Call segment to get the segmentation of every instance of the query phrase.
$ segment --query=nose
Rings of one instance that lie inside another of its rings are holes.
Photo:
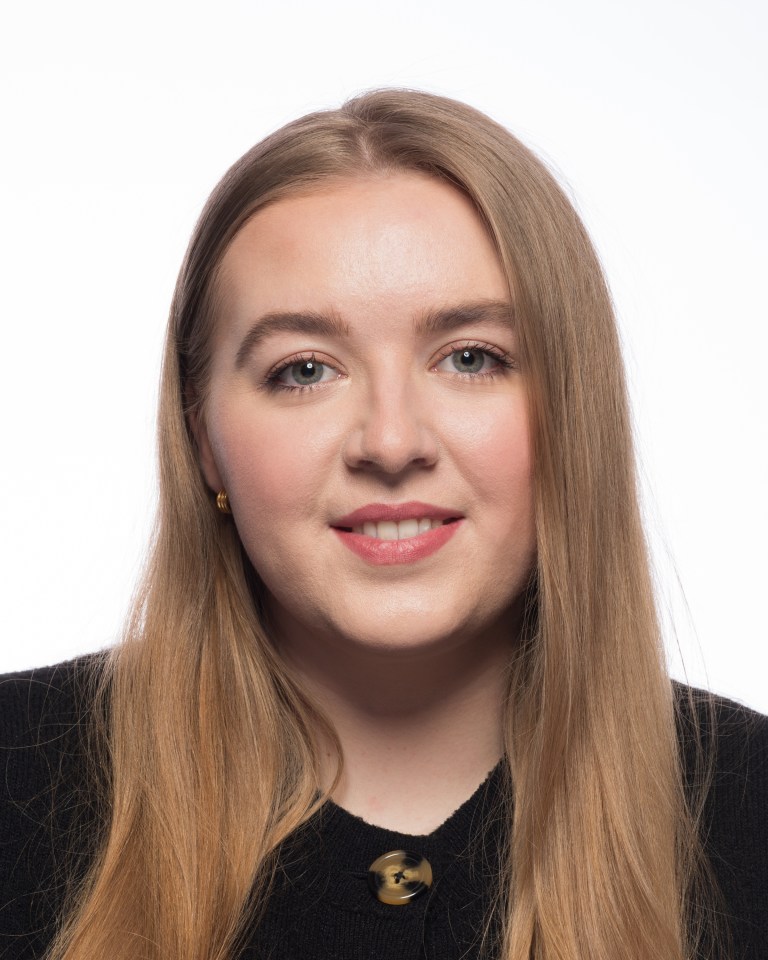
[[[344,447],[344,460],[350,468],[378,472],[394,476],[412,467],[431,467],[438,459],[439,447],[427,406],[406,384],[390,382],[371,387],[360,407]]]

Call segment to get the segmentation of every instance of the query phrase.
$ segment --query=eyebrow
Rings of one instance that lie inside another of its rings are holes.
[[[490,325],[514,327],[514,311],[512,303],[505,300],[479,300],[430,311],[422,315],[415,325],[415,332],[419,335],[445,334],[467,325]]]
[[[274,312],[263,315],[252,325],[241,343],[236,355],[236,367],[241,368],[251,351],[268,337],[278,333],[296,333],[341,338],[348,337],[351,331],[349,325],[333,314],[300,311],[302,312]],[[418,336],[444,334],[468,325],[489,325],[514,327],[514,310],[512,304],[505,300],[478,300],[427,311],[417,319],[414,329]]]
[[[349,326],[334,315],[312,312],[274,312],[262,316],[252,325],[239,347],[236,357],[236,367],[241,367],[245,362],[250,352],[260,343],[275,333],[296,333],[340,338],[350,335]]]

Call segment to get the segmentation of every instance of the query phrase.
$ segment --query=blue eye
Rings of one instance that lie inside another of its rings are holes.
[[[465,349],[453,352],[450,357],[452,363],[456,370],[466,373],[477,373],[481,371],[489,358],[488,354],[476,349],[465,348]]]
[[[286,362],[267,377],[266,384],[269,388],[280,388],[294,391],[311,388],[319,384],[336,379],[339,375],[337,370],[331,366],[318,361],[313,357]]]
[[[287,370],[288,375],[298,384],[303,386],[321,382],[323,377],[324,369],[324,365],[313,360],[292,364]]]
[[[456,348],[447,350],[436,365],[436,369],[449,373],[457,372],[466,375],[473,375],[482,377],[491,376],[504,368],[512,367],[513,363],[506,355],[489,346],[473,344],[470,344]]]

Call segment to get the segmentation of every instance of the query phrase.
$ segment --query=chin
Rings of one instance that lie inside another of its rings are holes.
[[[272,620],[278,640],[300,656],[313,648],[318,651],[324,647],[334,656],[343,656],[345,650],[358,655],[366,651],[393,654],[412,654],[444,651],[468,644],[474,647],[485,642],[497,643],[513,629],[504,612],[510,606],[487,596],[475,606],[468,602],[467,592],[455,587],[449,590],[433,587],[429,590],[399,591],[390,587],[377,593],[360,592],[356,597],[339,590],[335,595],[336,603],[328,601],[335,594],[332,590],[320,596],[305,592],[297,604],[297,594],[280,597],[272,593]],[[464,601],[456,603],[457,592]]]
[[[454,617],[446,616],[444,611],[420,611],[405,610],[385,612],[373,622],[367,612],[365,616],[345,618],[332,625],[333,631],[346,642],[360,650],[366,649],[390,653],[415,653],[452,647],[463,642],[471,642],[478,631],[471,629],[464,612]]]

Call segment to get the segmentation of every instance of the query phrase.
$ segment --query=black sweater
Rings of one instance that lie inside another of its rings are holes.
[[[502,826],[492,815],[503,774],[498,766],[474,795],[432,834],[417,838],[374,827],[330,803],[285,846],[266,915],[247,942],[241,960],[379,960],[454,960],[480,957],[480,930],[489,905]],[[0,825],[0,960],[41,958],[50,940],[70,867],[62,851],[71,849],[72,836],[87,836],[92,823],[80,736],[84,706],[79,691],[79,672],[76,662],[0,677],[0,771],[4,793]],[[715,775],[702,828],[708,854],[724,897],[734,943],[733,960],[768,960],[768,719],[727,700],[718,700]],[[435,879],[430,889],[403,906],[380,903],[368,887],[368,867],[380,854],[403,849],[428,859]],[[87,843],[82,843],[80,869],[86,863]]]

